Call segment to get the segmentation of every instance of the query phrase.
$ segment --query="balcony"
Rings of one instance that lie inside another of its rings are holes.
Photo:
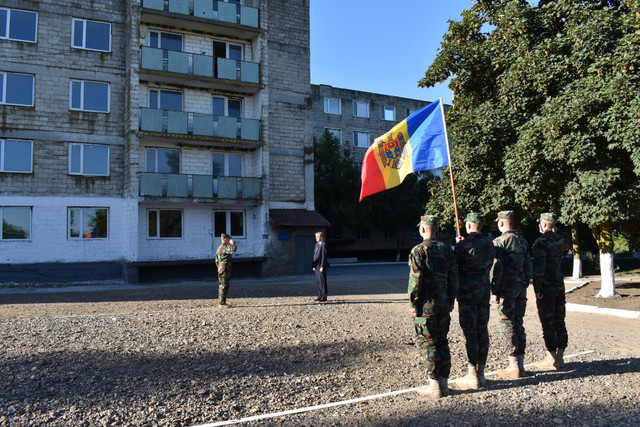
[[[185,85],[209,89],[232,90],[236,92],[252,94],[258,92],[262,87],[259,78],[259,64],[254,62],[242,61],[224,58],[216,58],[212,56],[154,48],[143,46],[141,53],[140,80],[170,84]]]
[[[171,174],[140,172],[140,196],[179,198],[209,198],[226,199],[257,200],[261,199],[261,179],[248,177],[232,177],[186,174]]]
[[[258,9],[226,2],[210,0],[143,0],[141,20],[147,23],[175,28],[176,27],[183,28],[187,30],[201,32],[207,34],[213,34],[247,40],[254,40],[260,33],[258,15]]]
[[[140,131],[164,139],[184,139],[207,140],[222,142],[232,146],[241,145],[252,148],[260,146],[260,121],[255,119],[240,118],[198,113],[145,108],[141,108],[140,121]]]

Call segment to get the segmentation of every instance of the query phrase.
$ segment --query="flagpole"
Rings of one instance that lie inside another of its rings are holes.
[[[461,236],[459,221],[457,202],[456,198],[455,189],[451,158],[449,142],[444,110],[443,101],[440,96],[440,104],[442,116],[447,153],[449,164],[450,173],[454,206],[456,221],[457,236]]]

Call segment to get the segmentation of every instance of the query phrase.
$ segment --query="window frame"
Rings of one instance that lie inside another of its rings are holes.
[[[0,172],[5,173],[33,173],[33,163],[34,145],[33,140],[25,140],[17,139],[5,138],[0,140]],[[30,168],[28,171],[8,170],[5,167],[6,154],[5,153],[6,141],[30,142]]]
[[[213,227],[214,233],[218,238],[221,233],[217,233],[216,214],[225,213],[225,229],[224,233],[231,235],[233,239],[246,238],[247,228],[246,220],[247,216],[245,210],[213,210]],[[241,214],[242,220],[242,226],[243,230],[242,235],[232,233],[231,226],[231,213],[237,214]]]
[[[69,156],[68,173],[69,175],[92,176],[110,176],[110,146],[101,144],[75,143],[69,143]],[[85,173],[84,168],[84,162],[85,148],[86,146],[99,147],[105,147],[107,151],[106,154],[106,174],[96,173]],[[80,147],[80,157],[79,162],[80,172],[74,172],[72,169],[72,165],[73,161],[72,157],[73,153],[73,147]]]
[[[33,206],[0,206],[0,242],[5,241],[15,242],[22,241],[32,241],[33,217]],[[3,222],[4,214],[4,209],[10,209],[13,208],[18,208],[29,209],[29,217],[28,226],[29,226],[28,233],[28,238],[18,238],[16,239],[4,238],[4,226],[3,228],[4,220]]]
[[[158,240],[176,240],[184,238],[184,209],[174,209],[152,208],[148,208],[147,211],[147,239]],[[180,212],[180,236],[160,236],[161,228],[161,212],[170,212]],[[156,235],[154,236],[150,235],[150,231],[151,220],[150,216],[152,212],[156,212]]]
[[[69,110],[74,111],[90,112],[110,114],[111,91],[109,82],[88,80],[70,79],[69,84]],[[84,96],[86,83],[93,83],[106,85],[107,89],[107,111],[99,110],[92,110],[84,108],[85,101]],[[74,83],[81,83],[80,95],[80,99],[81,107],[77,108],[73,107],[73,91]]]
[[[324,97],[324,113],[326,114],[341,115],[341,98]],[[331,101],[337,101],[337,112],[332,112],[331,109]]]
[[[38,28],[38,24],[39,16],[38,12],[28,10],[11,8],[9,7],[0,7],[0,10],[5,10],[7,11],[5,23],[6,35],[0,35],[0,40],[6,40],[17,41],[37,44]],[[19,39],[10,37],[11,31],[11,15],[13,11],[15,11],[27,13],[31,13],[35,15],[34,40]]]
[[[104,241],[109,239],[110,225],[110,211],[109,207],[101,206],[67,206],[67,239],[76,241],[79,240],[85,241],[86,240],[100,240]],[[85,211],[90,209],[95,210],[106,210],[106,237],[87,237],[82,228],[84,224],[84,219]],[[77,237],[71,235],[72,228],[71,219],[72,217],[71,210],[80,210],[80,231]]]
[[[370,132],[360,131],[355,130],[357,131],[353,131],[353,146],[357,148],[367,148],[371,145],[370,136]],[[358,145],[357,142],[358,141],[357,134],[359,134],[366,135],[367,141],[367,145],[365,146]]]
[[[245,176],[245,167],[244,163],[245,161],[245,157],[243,154],[234,152],[222,152],[214,151],[211,155],[212,162],[212,166],[211,170],[214,177],[234,177],[239,178]],[[240,157],[240,161],[241,175],[230,175],[230,156],[235,156]],[[214,163],[213,159],[215,155],[220,155],[224,156],[224,162],[223,169],[224,167],[223,175],[216,175],[214,170],[215,161]]]
[[[343,133],[341,128],[331,128],[325,127],[324,130],[328,132],[337,138],[342,145],[342,137]],[[336,135],[337,132],[340,135]]]
[[[94,51],[99,52],[111,52],[112,46],[112,26],[111,22],[93,20],[89,19],[79,18],[72,17],[71,30],[71,47],[78,49]],[[106,50],[87,47],[87,23],[91,22],[108,25],[109,28],[108,33],[108,49]],[[77,46],[74,44],[75,40],[76,30],[75,22],[83,22],[82,37],[82,46]]]
[[[386,121],[396,121],[396,109],[394,106],[382,105],[381,108],[381,120]],[[390,109],[391,114],[391,118],[386,118],[386,112],[389,111]]]
[[[0,93],[0,105],[11,105],[27,107],[35,107],[35,75],[26,73],[21,73],[0,71],[0,75],[3,76],[1,84]],[[7,75],[13,75],[30,76],[32,84],[31,85],[31,104],[22,104],[16,103],[6,102],[7,90]]]
[[[149,173],[174,174],[181,174],[182,168],[182,158],[183,160],[182,152],[180,148],[155,147],[145,147],[145,171]],[[179,161],[179,168],[177,172],[158,172],[158,150],[174,151],[178,151]],[[148,156],[150,151],[154,151],[154,166],[153,171],[150,171],[149,168]]]
[[[354,117],[363,118],[369,118],[370,116],[370,103],[367,101],[362,101],[354,100],[353,103],[353,115]],[[358,115],[358,105],[361,104],[365,106],[366,106],[366,115]]]
[[[170,50],[178,52],[184,52],[184,48],[185,36],[184,34],[175,32],[158,29],[148,29],[148,47],[159,49],[166,51]],[[162,34],[168,34],[174,36],[179,36],[181,40],[181,50],[177,50],[162,46]],[[151,46],[152,40],[152,33],[157,33],[158,46]]]

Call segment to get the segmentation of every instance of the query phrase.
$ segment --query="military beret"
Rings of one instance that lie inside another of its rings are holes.
[[[223,233],[222,232],[221,237],[223,239],[232,237],[229,234]]]
[[[437,215],[424,215],[426,216],[421,216],[421,220],[419,224],[418,225],[424,224],[425,225],[429,225],[431,226],[438,225],[438,220]]]
[[[496,222],[500,220],[501,219],[513,219],[514,215],[513,211],[511,210],[505,210],[499,212],[496,219]]]
[[[483,224],[484,220],[484,216],[480,213],[473,212],[469,213],[468,213],[466,218],[465,221],[466,222],[477,224]]]
[[[541,213],[540,217],[538,220],[538,222],[544,221],[553,223],[555,224],[557,220],[557,215],[553,213],[549,212],[545,213]]]

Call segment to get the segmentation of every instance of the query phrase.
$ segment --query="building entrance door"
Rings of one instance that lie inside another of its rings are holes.
[[[312,263],[314,250],[316,241],[314,236],[304,236],[297,235],[295,239],[296,272],[296,274],[308,274],[313,272],[311,265]]]

